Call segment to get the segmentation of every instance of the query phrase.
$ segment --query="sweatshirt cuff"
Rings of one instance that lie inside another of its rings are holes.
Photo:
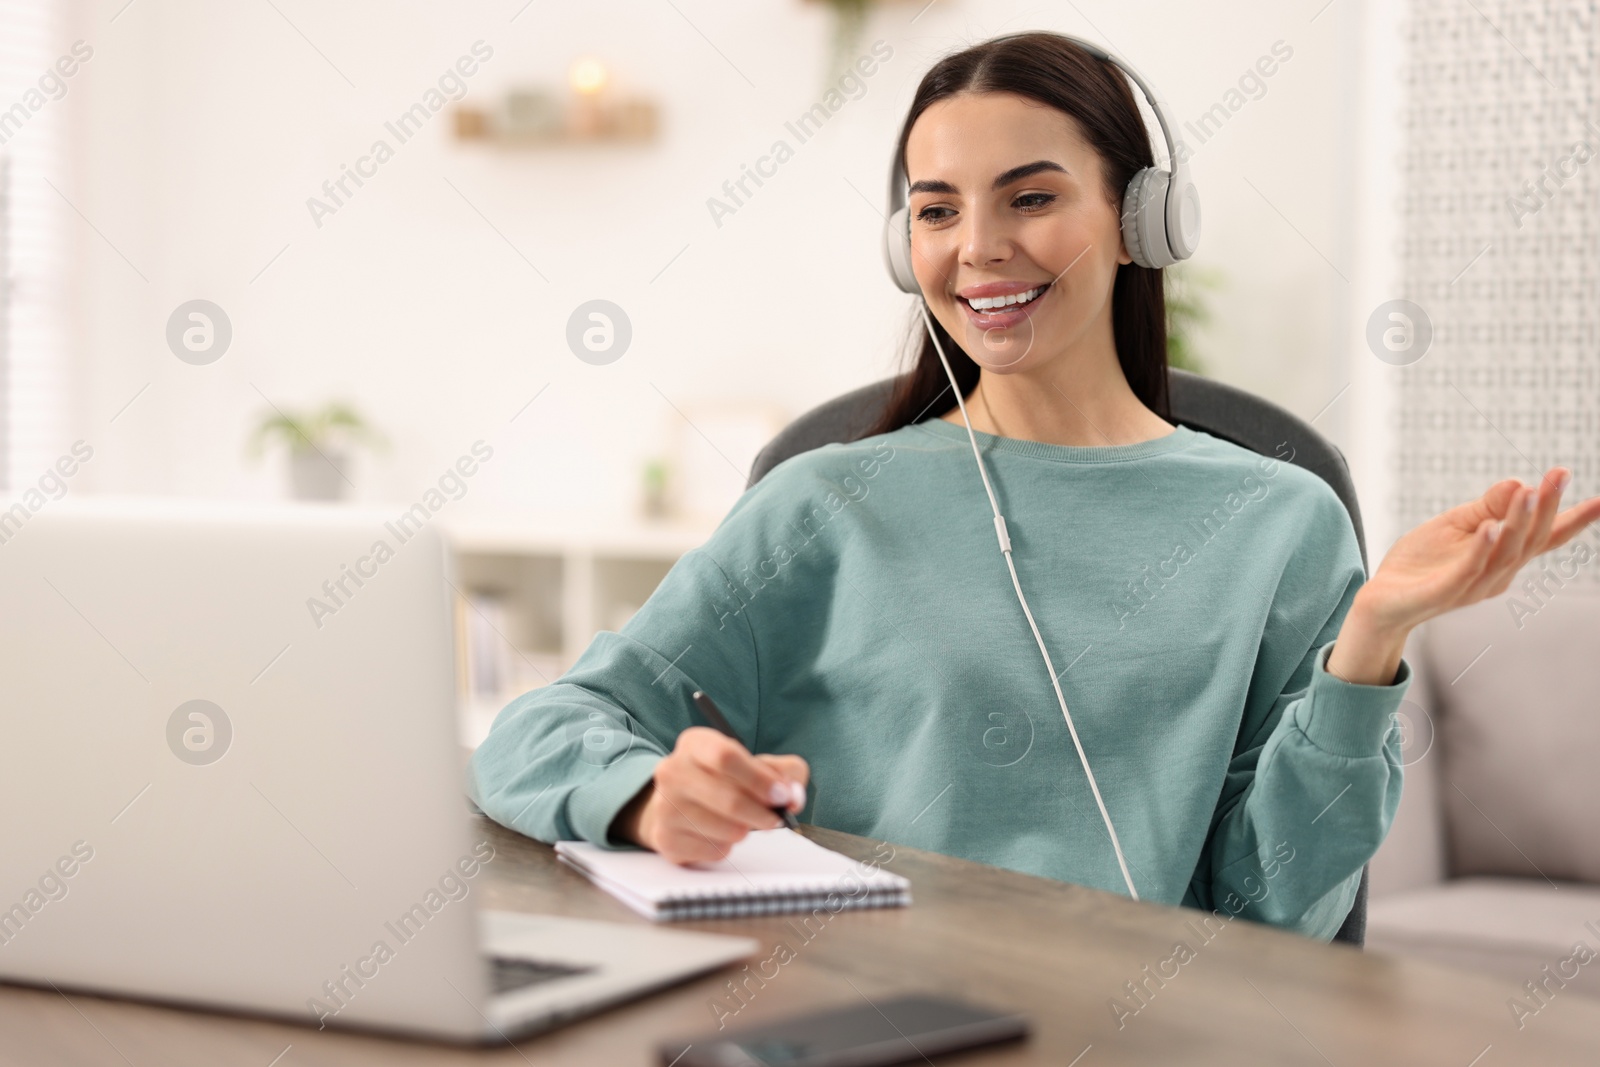
[[[1313,674],[1306,694],[1296,708],[1296,721],[1303,733],[1319,748],[1332,754],[1352,758],[1368,757],[1379,754],[1393,725],[1393,718],[1412,677],[1410,664],[1402,656],[1393,682],[1386,686],[1352,683],[1330,674],[1325,667],[1335,642],[1329,642],[1318,650],[1313,661]]]
[[[602,847],[616,849],[632,847],[630,842],[612,840],[608,835],[611,824],[619,812],[651,780],[656,766],[664,757],[657,752],[634,750],[612,761],[597,778],[574,789],[569,797],[568,816],[572,828],[580,838]]]

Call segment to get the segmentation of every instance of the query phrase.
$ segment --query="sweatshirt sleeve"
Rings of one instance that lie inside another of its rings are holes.
[[[611,822],[652,776],[683,730],[701,723],[690,699],[697,688],[712,696],[747,750],[761,750],[762,693],[780,693],[806,637],[827,627],[841,541],[830,518],[867,494],[866,482],[895,457],[893,448],[880,441],[851,444],[831,443],[787,459],[741,495],[703,545],[681,556],[635,615],[617,631],[600,631],[570,669],[553,682],[518,697],[502,710],[468,764],[467,791],[474,804],[500,824],[547,843],[577,839],[616,849],[627,845],[609,837]],[[780,699],[768,699],[769,718]]]
[[[680,731],[700,723],[691,713],[691,694],[698,688],[712,694],[748,748],[754,738],[757,709],[757,662],[750,627],[729,580],[705,547],[689,551],[676,562],[648,600],[619,631],[600,631],[568,671],[555,681],[518,697],[503,709],[469,763],[468,792],[474,803],[493,820],[543,842],[580,839],[613,849],[627,845],[608,836],[613,818],[652,777],[657,763],[671,750]],[[741,525],[730,515],[712,541],[736,539]]]
[[[1411,679],[1411,667],[1403,658],[1391,685],[1350,684],[1327,672],[1326,664],[1341,625],[1365,577],[1350,518],[1336,496],[1320,481],[1302,538],[1278,580],[1239,737],[1212,820],[1211,831],[1184,903],[1229,916],[1242,916],[1328,941],[1337,933],[1354,902],[1362,867],[1376,853],[1396,815],[1402,787],[1400,739],[1391,722]]]

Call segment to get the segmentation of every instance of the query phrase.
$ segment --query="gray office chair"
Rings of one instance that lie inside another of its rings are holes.
[[[1169,389],[1172,420],[1264,455],[1286,460],[1314,472],[1332,487],[1351,516],[1364,570],[1369,570],[1359,505],[1343,453],[1308,424],[1286,410],[1238,388],[1182,370],[1169,370]],[[889,377],[837,397],[800,416],[768,443],[755,459],[747,485],[754,485],[781,461],[828,443],[855,440],[873,423],[889,399],[895,379]],[[1364,865],[1353,907],[1333,940],[1361,947],[1364,943],[1369,877]]]

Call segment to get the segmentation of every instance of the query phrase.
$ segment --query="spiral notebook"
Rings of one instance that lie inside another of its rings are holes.
[[[688,866],[674,864],[651,851],[605,849],[587,842],[561,841],[555,847],[559,858],[634,910],[653,920],[664,921],[807,912],[823,907],[832,912],[845,909],[903,906],[911,904],[910,881],[867,862],[860,862],[823,847],[786,828],[752,831],[722,861]]]

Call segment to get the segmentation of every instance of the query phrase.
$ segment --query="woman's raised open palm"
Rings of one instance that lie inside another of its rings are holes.
[[[1571,472],[1561,467],[1552,468],[1536,486],[1528,486],[1513,478],[1497,482],[1482,497],[1450,509],[1410,531],[1393,545],[1363,592],[1382,625],[1409,628],[1427,619],[1504,592],[1520,569],[1533,558],[1564,544],[1600,516],[1600,497],[1593,497],[1558,513],[1559,498],[1571,480]]]

